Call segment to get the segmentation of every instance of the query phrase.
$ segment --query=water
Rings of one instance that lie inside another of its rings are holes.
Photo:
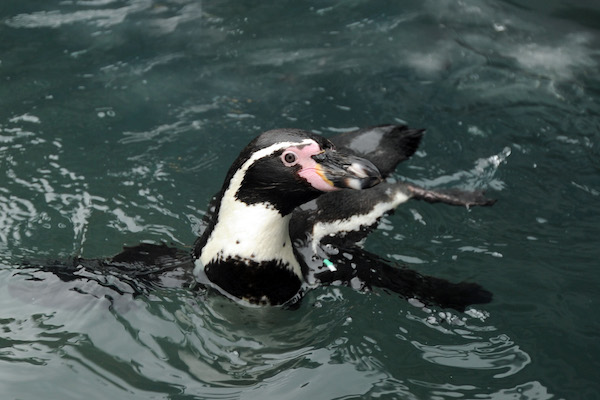
[[[420,1],[410,2],[356,1],[204,2],[187,0],[3,1],[0,17],[0,385],[5,399],[391,398],[412,399],[600,399],[598,256],[600,169],[599,6],[586,1]],[[369,250],[434,276],[479,282],[495,294],[494,302],[464,314],[437,310],[428,313],[395,296],[378,291],[363,295],[346,288],[323,288],[310,292],[298,310],[246,309],[217,296],[169,285],[134,298],[124,282],[120,293],[90,278],[66,282],[49,273],[23,269],[22,260],[65,260],[72,256],[107,257],[141,241],[168,242],[183,248],[192,244],[209,200],[238,151],[259,132],[276,127],[298,127],[331,135],[342,129],[402,121],[429,130],[418,154],[397,170],[396,177],[431,187],[483,188],[500,201],[492,208],[469,210],[410,202],[386,219],[366,244]]]

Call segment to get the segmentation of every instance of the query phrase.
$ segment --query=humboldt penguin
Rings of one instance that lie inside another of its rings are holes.
[[[47,268],[67,281],[85,276],[80,270],[103,271],[120,277],[136,288],[143,281],[163,281],[166,274],[192,279],[201,286],[210,287],[243,304],[293,307],[309,289],[322,285],[343,285],[364,291],[379,287],[425,304],[464,311],[468,305],[491,302],[492,294],[478,284],[467,282],[454,283],[444,279],[423,275],[413,270],[395,265],[363,249],[362,242],[384,216],[409,199],[463,206],[488,206],[495,203],[479,191],[431,190],[409,183],[386,180],[399,163],[414,155],[425,131],[400,125],[383,125],[344,133],[327,139],[317,134],[297,129],[275,129],[260,134],[243,149],[228,171],[221,189],[208,207],[203,230],[190,251],[165,245],[145,244],[129,247],[110,259],[98,260],[75,259],[71,268]]]

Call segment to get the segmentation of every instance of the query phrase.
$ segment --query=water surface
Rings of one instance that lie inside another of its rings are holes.
[[[386,398],[395,399],[600,399],[597,371],[600,366],[598,240],[600,221],[600,109],[599,50],[600,7],[585,1],[401,1],[281,1],[271,4],[241,1],[147,0],[78,0],[70,1],[5,1],[0,14],[0,389],[6,399],[199,399],[203,398],[284,399]],[[280,127],[304,128],[327,136],[349,128],[398,122],[428,129],[420,150],[394,176],[432,188],[486,189],[499,202],[493,207],[472,210],[413,202],[386,218],[366,243],[367,249],[426,274],[479,282],[494,293],[494,302],[463,314],[437,308],[428,312],[382,290],[364,294],[345,288],[321,288],[310,293],[297,311],[243,308],[215,295],[167,284],[136,298],[125,282],[102,285],[98,276],[65,282],[50,273],[23,269],[23,260],[66,260],[74,256],[107,257],[142,241],[190,246],[200,230],[207,204],[239,150],[260,131]]]

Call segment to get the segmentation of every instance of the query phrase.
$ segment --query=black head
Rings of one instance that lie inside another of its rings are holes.
[[[277,210],[283,215],[287,215],[296,207],[317,197],[322,193],[343,188],[361,189],[373,186],[381,181],[381,177],[376,167],[367,160],[335,151],[333,144],[328,140],[316,134],[296,129],[280,129],[265,132],[253,140],[241,153],[230,169],[224,187],[223,194],[234,195],[236,199],[249,205],[262,203]]]

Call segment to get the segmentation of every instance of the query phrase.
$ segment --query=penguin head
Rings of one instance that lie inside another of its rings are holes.
[[[372,187],[383,180],[378,170],[369,160],[336,151],[332,143],[319,135],[297,129],[278,129],[265,132],[252,141],[242,152],[229,170],[224,189],[237,200],[248,205],[261,204],[275,209],[282,215],[287,215],[295,208],[317,197],[322,193],[346,188],[361,189]]]

